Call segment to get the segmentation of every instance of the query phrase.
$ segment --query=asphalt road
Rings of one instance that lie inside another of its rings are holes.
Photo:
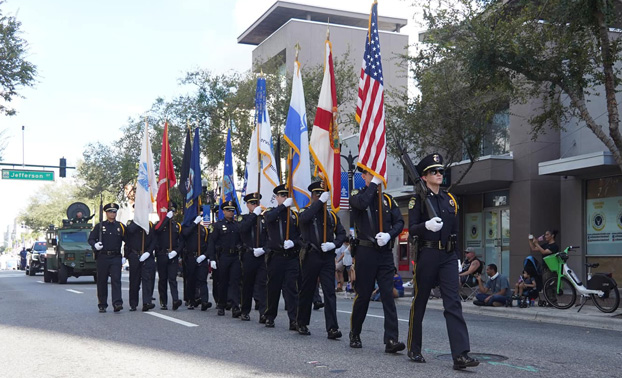
[[[481,355],[482,365],[467,371],[453,371],[444,319],[441,311],[428,309],[424,322],[424,345],[427,364],[413,364],[403,352],[396,355],[385,354],[382,341],[383,323],[381,303],[372,301],[362,334],[363,349],[349,349],[347,338],[352,300],[342,297],[338,300],[338,317],[344,337],[340,341],[327,340],[324,328],[323,310],[313,311],[310,329],[312,336],[301,336],[287,329],[288,321],[282,305],[273,330],[259,324],[257,312],[251,314],[252,322],[243,322],[230,316],[218,317],[214,307],[205,312],[181,308],[177,311],[128,311],[127,274],[123,276],[124,311],[98,314],[95,285],[90,277],[70,278],[67,285],[45,284],[41,275],[30,277],[15,271],[0,271],[0,356],[3,360],[0,377],[61,377],[74,376],[97,377],[164,377],[198,375],[213,377],[406,377],[414,376],[431,377],[470,376],[486,377],[525,376],[560,377],[618,377],[622,375],[622,332],[465,314],[470,333],[472,353],[499,355],[491,356]],[[404,342],[408,331],[409,302],[403,299],[397,302],[401,338]]]

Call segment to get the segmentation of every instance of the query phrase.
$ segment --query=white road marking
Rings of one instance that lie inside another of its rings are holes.
[[[83,292],[71,289],[66,289],[66,291],[78,294],[83,294]]]
[[[42,284],[45,282],[43,281],[35,281],[38,283]]]
[[[384,319],[384,316],[369,314],[369,313],[365,316],[368,317],[373,317],[377,318]],[[351,311],[347,311],[337,310],[337,312],[348,314],[349,314],[353,313]],[[410,321],[407,319],[402,319],[398,318],[398,321],[406,322]]]
[[[198,327],[198,325],[181,320],[171,317],[154,312],[146,312],[147,315],[151,315],[159,318],[173,322],[187,327]]]

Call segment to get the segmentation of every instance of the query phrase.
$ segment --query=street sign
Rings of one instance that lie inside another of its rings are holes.
[[[17,180],[29,180],[50,181],[54,181],[54,171],[21,170],[11,169],[2,169],[2,179]]]

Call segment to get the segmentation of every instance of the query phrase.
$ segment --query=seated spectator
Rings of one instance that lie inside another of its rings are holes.
[[[516,295],[511,298],[521,300],[521,302],[526,303],[530,297],[531,298],[533,294],[537,294],[535,277],[533,279],[525,269],[515,286],[515,291]]]
[[[476,299],[473,303],[480,306],[493,306],[497,307],[504,306],[508,301],[510,293],[510,288],[508,279],[504,276],[499,274],[497,266],[494,264],[489,264],[487,267],[486,272],[490,279],[484,285],[480,274],[476,275],[480,292],[476,295]]]
[[[474,249],[472,247],[468,247],[465,251],[465,260],[462,265],[459,275],[461,285],[467,285],[471,287],[477,286],[477,280],[475,277],[476,274],[481,274],[483,270],[483,265],[481,261],[476,257]]]
[[[397,269],[395,269],[394,276],[394,281],[393,296],[394,298],[403,297],[404,295],[404,291],[403,282],[402,278],[397,271]]]

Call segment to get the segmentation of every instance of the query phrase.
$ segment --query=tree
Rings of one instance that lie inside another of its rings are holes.
[[[15,97],[20,97],[18,90],[22,87],[34,85],[34,81],[36,73],[36,66],[26,60],[25,57],[28,45],[26,41],[20,37],[20,29],[21,23],[14,17],[4,15],[0,8],[0,97],[3,101],[0,105],[0,114],[10,115],[14,115],[16,111],[8,105]],[[0,7],[5,1],[0,0]]]
[[[559,0],[536,1],[522,0],[480,0],[475,2],[467,0],[441,0],[433,3],[418,0],[413,4],[422,8],[426,29],[427,49],[417,59],[429,59],[430,65],[450,59],[461,68],[464,80],[470,86],[485,81],[491,95],[500,90],[509,95],[510,101],[517,103],[534,98],[542,99],[542,106],[530,119],[532,139],[535,139],[549,128],[561,129],[569,119],[574,118],[584,123],[609,150],[622,169],[620,121],[616,93],[620,91],[622,46],[619,30],[622,12],[622,0],[591,0],[587,1]],[[604,93],[605,102],[602,106],[588,106],[588,102]],[[601,122],[599,116],[608,115]],[[475,92],[480,95],[486,92]]]

